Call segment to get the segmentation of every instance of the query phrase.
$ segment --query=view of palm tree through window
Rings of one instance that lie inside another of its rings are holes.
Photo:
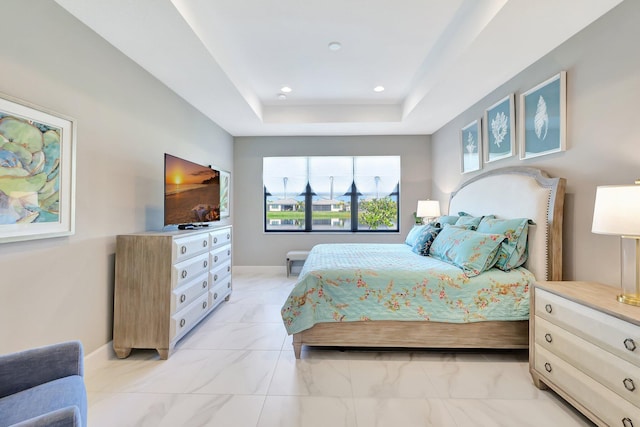
[[[398,231],[400,172],[400,156],[319,156],[315,157],[264,157],[263,164],[265,231],[342,231],[346,232],[369,231]]]

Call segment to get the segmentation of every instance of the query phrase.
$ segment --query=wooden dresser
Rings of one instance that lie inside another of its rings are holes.
[[[530,324],[530,371],[535,385],[540,388],[551,388],[599,426],[640,427],[640,308],[620,303],[616,300],[618,288],[591,282],[537,282],[531,299]]]
[[[175,346],[176,342],[224,300],[228,300],[232,290],[231,275],[232,227],[223,227],[169,232],[143,233],[117,236],[114,305],[113,347],[118,357],[123,358],[128,356],[133,348],[150,348],[158,350],[161,359],[167,359]]]

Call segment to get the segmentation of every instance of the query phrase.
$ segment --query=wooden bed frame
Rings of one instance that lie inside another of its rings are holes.
[[[539,280],[562,280],[562,231],[564,198],[566,182],[564,178],[552,178],[538,169],[517,167],[494,170],[477,176],[463,183],[460,188],[451,194],[448,211],[453,214],[463,211],[475,216],[493,214],[500,218],[530,218],[536,223],[529,229],[529,259],[525,265]],[[422,322],[412,321],[375,321],[361,322],[319,323],[311,328],[292,335],[295,358],[300,358],[302,346],[376,347],[415,348],[484,348],[507,349],[528,348],[528,320],[516,321],[494,321],[463,323]]]

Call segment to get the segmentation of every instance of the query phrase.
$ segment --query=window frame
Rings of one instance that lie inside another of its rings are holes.
[[[355,164],[355,157],[397,157],[399,162],[398,181],[390,194],[383,196],[392,198],[396,204],[395,228],[391,229],[387,228],[379,229],[359,229],[359,198],[362,194],[357,189],[355,176],[352,180],[349,191],[343,196],[350,196],[350,229],[313,229],[313,197],[316,196],[311,187],[309,176],[309,172],[307,169],[307,181],[304,192],[299,194],[297,197],[304,197],[304,227],[299,229],[286,229],[276,230],[268,228],[268,222],[269,204],[268,199],[271,195],[264,183],[264,174],[263,177],[263,233],[339,233],[345,234],[352,233],[399,233],[401,225],[400,222],[400,202],[401,174],[402,170],[401,165],[401,156],[397,155],[390,155],[386,156],[291,156],[294,157],[303,157],[307,159],[314,157],[351,157]],[[265,158],[279,157],[287,157],[285,156],[265,156],[263,159],[263,168]]]

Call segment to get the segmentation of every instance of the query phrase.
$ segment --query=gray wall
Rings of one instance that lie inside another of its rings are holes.
[[[0,48],[0,92],[22,99],[77,119],[76,216],[76,234],[70,237],[1,244],[0,250],[0,354],[69,339],[80,339],[89,353],[111,340],[112,319],[115,235],[161,228],[163,224],[163,153],[167,152],[204,164],[214,164],[231,171],[233,164],[233,142],[231,136],[191,107],[175,94],[50,0],[3,0],[0,4],[0,15],[4,18],[0,30],[0,39],[5,41]]]
[[[459,174],[459,129],[470,121],[481,116],[485,108],[513,91],[518,95],[562,70],[567,70],[568,108],[568,151],[524,161],[513,158],[485,165],[484,170],[518,165],[539,167],[554,176],[567,178],[564,237],[564,278],[568,280],[592,280],[617,285],[619,281],[619,241],[617,237],[591,234],[591,225],[596,186],[607,184],[632,184],[640,175],[640,131],[638,127],[638,100],[640,96],[640,59],[637,43],[640,38],[640,2],[628,0],[496,90],[449,123],[432,136],[433,152],[433,185],[434,197],[446,202],[451,191],[470,176]]]
[[[380,242],[384,243],[401,242],[413,223],[413,214],[416,210],[417,200],[429,197],[431,186],[431,146],[429,136],[340,136],[336,137],[239,137],[234,140],[234,165],[236,172],[234,182],[235,217],[234,242],[234,264],[244,266],[283,266],[286,252],[293,249],[310,249],[314,244],[325,243]],[[263,233],[263,209],[262,158],[266,156],[293,156],[297,155],[401,155],[401,189],[400,214],[401,232],[390,234],[344,233]]]

